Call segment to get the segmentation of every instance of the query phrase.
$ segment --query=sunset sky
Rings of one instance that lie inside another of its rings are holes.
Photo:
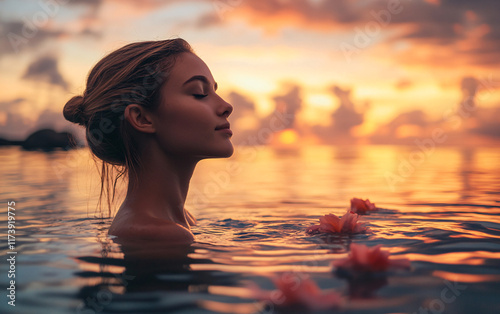
[[[273,112],[283,110],[294,115],[294,121],[277,140],[285,143],[301,140],[317,143],[332,143],[343,137],[362,143],[394,143],[401,139],[428,136],[437,126],[454,134],[473,134],[488,142],[500,140],[500,91],[500,2],[496,0],[403,0],[399,1],[341,0],[188,0],[44,0],[36,1],[0,0],[1,31],[0,60],[0,136],[20,139],[38,127],[52,125],[60,131],[68,126],[62,119],[61,109],[70,97],[83,92],[86,76],[93,65],[108,53],[130,42],[181,37],[187,40],[210,68],[219,85],[220,94],[235,106],[233,128],[241,134],[249,134],[262,128]],[[474,109],[463,115],[456,115],[466,97],[472,98]],[[452,124],[451,116],[459,117]]]

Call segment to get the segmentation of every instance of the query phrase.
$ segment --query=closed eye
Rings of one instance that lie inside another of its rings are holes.
[[[209,95],[207,94],[193,94],[193,96],[197,99],[201,99]]]

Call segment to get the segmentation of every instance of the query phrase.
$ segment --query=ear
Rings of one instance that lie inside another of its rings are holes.
[[[124,116],[131,126],[138,131],[146,133],[154,133],[156,130],[153,124],[152,119],[152,114],[145,108],[139,105],[135,104],[131,104],[126,107],[124,112]]]

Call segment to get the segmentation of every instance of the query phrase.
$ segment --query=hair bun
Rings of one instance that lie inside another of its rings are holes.
[[[81,96],[74,96],[68,101],[64,107],[63,112],[65,119],[71,122],[85,126],[87,122],[83,112],[83,97]]]

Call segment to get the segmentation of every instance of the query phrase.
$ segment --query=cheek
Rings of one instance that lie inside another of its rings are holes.
[[[210,111],[206,108],[202,106],[194,106],[184,105],[186,106],[181,106],[176,110],[165,110],[159,113],[159,126],[160,124],[159,134],[168,144],[178,146],[188,146],[191,144],[197,144],[213,137],[213,124]]]
[[[177,131],[187,135],[195,135],[199,136],[210,133],[211,124],[210,113],[206,110],[202,110],[205,108],[194,108],[197,110],[185,110],[188,108],[182,108],[184,109],[179,111],[172,114],[172,118],[169,120],[173,120],[172,123],[176,127]]]

